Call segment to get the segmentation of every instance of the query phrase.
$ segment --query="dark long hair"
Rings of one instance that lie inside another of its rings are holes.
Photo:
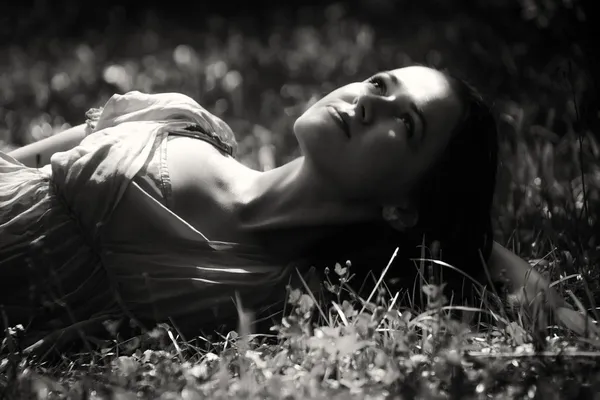
[[[395,249],[399,248],[398,256],[388,272],[387,277],[409,278],[416,269],[412,258],[420,258],[425,244],[425,257],[439,259],[486,283],[482,260],[488,261],[493,244],[491,216],[491,209],[496,181],[498,142],[496,122],[491,109],[477,90],[465,80],[442,71],[450,80],[455,91],[464,104],[463,117],[455,128],[449,144],[437,163],[433,165],[423,178],[416,191],[419,220],[414,228],[406,232],[398,232],[389,227],[385,222],[359,225],[346,229],[335,237],[319,246],[313,254],[318,261],[314,263],[331,267],[334,262],[352,261],[351,271],[356,274],[355,281],[360,284],[371,270],[376,276],[387,264]],[[444,281],[453,296],[468,297],[464,292],[463,275],[435,265],[431,270],[444,273],[433,277]],[[405,279],[404,284],[414,282]]]
[[[493,243],[493,232],[491,218],[491,211],[496,183],[498,146],[497,125],[490,107],[476,89],[466,81],[444,71],[464,105],[463,118],[457,126],[448,146],[438,163],[431,168],[419,186],[418,197],[419,221],[413,232],[418,236],[424,235],[427,242],[438,241],[440,246],[441,254],[433,255],[476,277],[482,278],[483,264],[490,256]]]

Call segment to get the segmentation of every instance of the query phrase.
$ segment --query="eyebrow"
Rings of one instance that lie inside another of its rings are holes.
[[[395,84],[399,86],[400,82],[398,78],[393,74],[392,75],[391,71],[386,71],[381,74],[384,75]]]
[[[427,131],[427,121],[424,114],[422,108],[412,101],[410,103],[410,107],[417,115],[420,118],[423,129],[422,130],[422,139]],[[398,86],[402,86],[402,83],[400,79],[389,71],[382,72],[383,76],[384,75],[394,84]]]

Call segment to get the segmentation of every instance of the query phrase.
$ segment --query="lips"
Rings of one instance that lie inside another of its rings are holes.
[[[350,131],[349,126],[347,122],[344,118],[343,114],[338,111],[338,109],[333,106],[327,106],[328,111],[336,123],[342,130],[346,135],[349,139],[351,137],[350,135]]]

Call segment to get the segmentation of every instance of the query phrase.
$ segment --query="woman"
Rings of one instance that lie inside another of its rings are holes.
[[[19,149],[0,159],[0,302],[3,306],[5,325],[24,324],[29,342],[46,337],[39,345],[124,315],[143,322],[170,320],[201,325],[234,309],[233,297],[240,292],[245,307],[257,308],[282,298],[283,289],[295,271],[311,264],[310,256],[323,260],[348,257],[337,250],[354,249],[358,255],[379,254],[389,258],[393,249],[403,243],[409,252],[424,238],[441,244],[441,258],[470,271],[483,271],[482,259],[496,279],[505,274],[515,290],[523,287],[530,301],[542,289],[551,307],[567,306],[525,262],[491,240],[490,210],[496,166],[497,141],[494,120],[475,92],[463,82],[435,69],[411,67],[378,74],[366,81],[342,86],[313,105],[293,125],[303,156],[266,173],[251,170],[234,159],[235,139],[228,126],[183,94],[148,95],[137,92],[112,96],[103,109],[90,113],[87,127],[81,125],[47,140]],[[50,162],[41,169],[29,167]]]

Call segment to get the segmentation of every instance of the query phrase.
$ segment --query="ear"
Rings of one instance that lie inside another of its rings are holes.
[[[413,227],[417,224],[419,217],[417,209],[411,205],[405,204],[406,205],[384,206],[382,212],[383,219],[391,225],[395,229],[399,231],[404,231]]]

